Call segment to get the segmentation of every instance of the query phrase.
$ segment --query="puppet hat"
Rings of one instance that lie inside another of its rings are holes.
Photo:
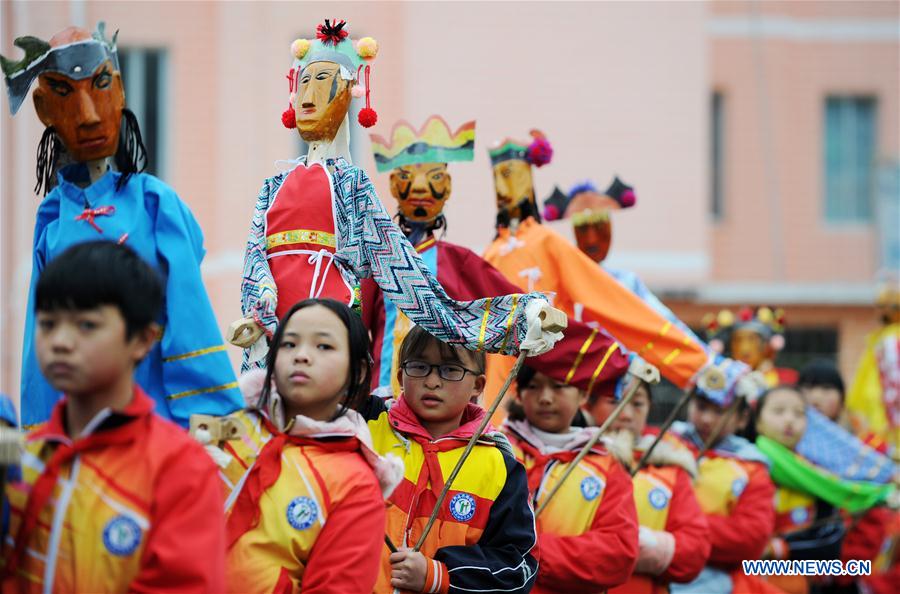
[[[530,143],[513,140],[508,138],[496,143],[488,151],[492,166],[508,160],[521,160],[538,167],[551,163],[553,152],[552,146],[541,131],[532,129],[530,133],[532,139]]]
[[[345,80],[364,81],[364,87],[357,84],[353,89],[353,97],[365,97],[365,107],[361,110],[358,118],[361,125],[368,128],[377,123],[377,114],[370,104],[370,83],[371,63],[378,53],[378,42],[373,37],[364,37],[355,42],[350,39],[345,20],[327,19],[317,26],[315,40],[297,39],[291,44],[291,51],[294,61],[288,75],[291,97],[289,108],[282,115],[283,124],[288,128],[296,127],[293,112],[294,94],[298,90],[300,74],[308,65],[317,62],[333,62],[340,66],[341,77]]]
[[[418,130],[407,122],[402,120],[393,126],[389,141],[377,134],[370,134],[376,167],[379,172],[385,172],[406,165],[425,163],[444,163],[460,161],[471,161],[474,157],[475,131],[475,121],[465,122],[453,133],[444,118],[432,114]]]

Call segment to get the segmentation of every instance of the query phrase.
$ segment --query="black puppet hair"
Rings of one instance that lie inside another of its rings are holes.
[[[442,237],[446,234],[447,226],[447,220],[443,213],[439,214],[434,220],[427,222],[422,222],[410,221],[398,211],[394,217],[398,226],[407,237],[412,245],[415,246],[428,234],[443,229]]]
[[[288,321],[298,310],[317,305],[327,308],[341,320],[348,332],[349,355],[349,366],[345,394],[332,420],[339,418],[349,409],[357,410],[366,403],[369,393],[372,363],[369,351],[369,334],[360,316],[343,303],[329,298],[311,298],[299,302],[292,306],[281,319],[270,342],[270,346],[266,359],[266,373],[258,405],[261,410],[268,410],[275,367],[275,362],[278,355]]]
[[[536,222],[541,223],[542,219],[539,209],[533,197],[529,200],[523,200],[518,206],[520,210],[520,220],[523,221],[529,217],[533,217]],[[505,209],[501,209],[497,212],[495,224],[496,228],[505,227],[509,227],[511,219],[509,212]]]
[[[122,119],[117,150],[114,159],[116,168],[121,174],[116,185],[117,192],[123,188],[133,174],[143,172],[147,165],[147,153],[136,116],[131,110],[124,108],[122,114]],[[34,192],[39,195],[46,195],[55,184],[54,175],[58,168],[60,159],[66,152],[65,148],[53,127],[46,127],[38,147],[36,162],[36,173],[37,181]]]
[[[69,248],[48,263],[40,275],[35,289],[35,310],[46,312],[61,310],[88,310],[107,305],[116,307],[124,319],[126,330],[126,338],[130,338],[156,321],[163,304],[163,285],[158,273],[129,247],[106,241],[92,241],[78,244]]]

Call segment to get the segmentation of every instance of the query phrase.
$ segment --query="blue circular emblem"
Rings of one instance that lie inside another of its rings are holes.
[[[471,520],[474,515],[476,508],[476,503],[473,497],[466,493],[459,493],[452,497],[449,503],[449,510],[451,514],[457,521],[464,522]]]
[[[732,494],[736,497],[740,497],[747,485],[747,479],[739,478],[734,480],[731,487]]]
[[[141,541],[142,533],[141,529],[135,520],[125,515],[120,515],[111,519],[104,527],[102,537],[105,548],[112,554],[118,556],[127,556],[132,554],[138,547]]]
[[[580,485],[580,487],[582,494],[587,501],[591,501],[597,498],[600,494],[602,490],[602,483],[597,477],[589,476],[583,479]]]
[[[791,510],[790,515],[791,519],[794,524],[802,524],[807,521],[809,516],[808,509],[804,507],[798,507]]]
[[[287,519],[290,525],[297,530],[304,530],[310,528],[316,521],[318,517],[318,507],[316,503],[312,498],[304,496],[300,496],[293,499],[289,504],[286,511]]]
[[[664,509],[667,505],[669,500],[669,496],[663,488],[659,487],[655,487],[648,493],[648,499],[653,508],[659,510]]]

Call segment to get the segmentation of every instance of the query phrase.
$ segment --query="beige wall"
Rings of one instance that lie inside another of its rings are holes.
[[[402,3],[214,2],[78,2],[5,2],[0,5],[0,52],[12,56],[12,38],[28,33],[44,37],[79,19],[90,27],[101,18],[120,31],[120,46],[166,47],[169,52],[167,179],[194,211],[205,232],[208,253],[203,272],[222,328],[239,315],[239,288],[244,241],[261,179],[274,173],[274,160],[295,156],[296,134],[281,127],[280,114],[288,102],[284,76],[290,64],[289,43],[298,35],[310,36],[324,16],[347,18],[352,36],[373,35],[381,46],[373,71],[373,107],[380,113],[375,132],[385,134],[399,117],[417,124],[433,112],[443,114],[453,126],[475,117],[479,124],[475,163],[451,165],[455,191],[448,207],[449,239],[481,252],[493,237],[493,191],[486,147],[505,136],[524,139],[532,126],[543,130],[555,147],[554,163],[535,172],[538,197],[588,177],[604,187],[615,172],[638,189],[638,208],[616,214],[612,262],[637,270],[654,288],[697,290],[739,282],[775,283],[789,287],[804,281],[871,284],[875,264],[872,228],[827,229],[817,214],[820,198],[821,95],[831,89],[877,91],[882,104],[881,153],[897,156],[897,38],[881,44],[766,40],[764,62],[768,76],[784,246],[784,278],[776,278],[767,239],[771,213],[764,193],[760,114],[754,89],[755,67],[749,39],[715,34],[715,19],[740,18],[750,10],[745,3],[605,2]],[[16,396],[33,222],[38,200],[33,194],[34,150],[42,130],[28,101],[15,119],[8,116],[4,98],[0,118],[0,209],[1,389]],[[708,216],[708,99],[712,87],[729,93],[726,218],[712,226]],[[762,13],[799,20],[898,19],[895,4],[808,2],[763,5]],[[365,139],[362,162],[391,211],[385,176],[376,175]],[[863,314],[847,333],[865,327]],[[828,319],[844,319],[844,310],[834,310]],[[554,225],[569,235],[568,223]]]

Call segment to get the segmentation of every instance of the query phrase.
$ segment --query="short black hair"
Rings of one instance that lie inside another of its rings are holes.
[[[35,311],[74,310],[87,310],[108,305],[116,307],[125,321],[126,337],[130,338],[156,321],[163,304],[163,287],[158,273],[129,247],[108,241],[91,241],[72,246],[48,263],[40,275],[35,289]]]
[[[463,360],[461,353],[467,353],[467,357],[476,367],[475,371],[482,375],[485,371],[486,360],[484,351],[475,351],[469,350],[462,346],[452,345],[444,342],[433,336],[421,326],[416,325],[412,327],[401,343],[399,355],[399,361],[401,365],[411,359],[422,355],[430,343],[436,344],[443,359],[450,360],[466,367],[467,362]]]
[[[799,378],[796,386],[803,388],[832,388],[837,389],[843,402],[845,393],[845,385],[839,370],[833,362],[827,359],[816,359],[804,366],[799,373]]]

